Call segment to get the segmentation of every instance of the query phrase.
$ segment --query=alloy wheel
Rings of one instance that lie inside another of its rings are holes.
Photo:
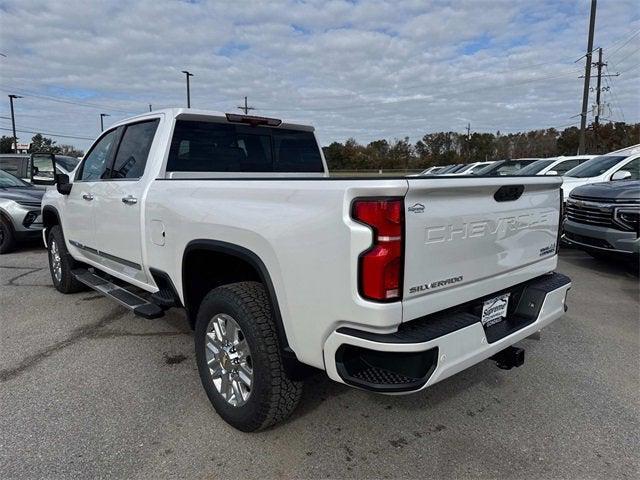
[[[206,360],[213,383],[219,393],[231,406],[238,407],[244,405],[250,397],[253,384],[253,365],[250,350],[245,337],[237,322],[230,316],[226,314],[217,314],[209,321],[206,332],[205,349]]]

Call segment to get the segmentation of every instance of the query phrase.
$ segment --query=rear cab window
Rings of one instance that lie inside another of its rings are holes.
[[[166,172],[245,172],[266,173],[271,172],[304,173],[324,173],[324,166],[318,145],[312,131],[285,128],[189,120],[177,120],[175,126],[167,164]]]

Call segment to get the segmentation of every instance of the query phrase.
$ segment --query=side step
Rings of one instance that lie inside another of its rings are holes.
[[[133,311],[134,314],[148,319],[158,318],[164,316],[164,311],[159,305],[152,303],[109,281],[93,273],[86,269],[75,269],[71,272],[77,280],[102,294],[115,300],[123,306]]]

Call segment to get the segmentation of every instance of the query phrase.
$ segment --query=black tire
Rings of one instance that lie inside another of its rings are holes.
[[[79,292],[87,289],[87,287],[76,279],[71,272],[77,265],[75,261],[69,253],[66,247],[61,227],[58,224],[50,228],[48,236],[47,246],[50,271],[52,280],[55,288],[60,292],[66,294]],[[57,246],[60,259],[61,275],[58,279],[54,271],[52,250]]]
[[[10,253],[15,247],[15,236],[12,225],[8,220],[1,216],[0,217],[0,254]]]
[[[302,393],[302,382],[296,382],[289,378],[284,369],[278,337],[267,294],[262,284],[255,282],[240,282],[219,287],[209,292],[201,303],[197,316],[195,330],[195,344],[197,364],[203,386],[214,408],[227,423],[242,431],[249,432],[264,429],[287,418],[297,406]],[[245,404],[240,406],[233,406],[219,393],[210,374],[205,352],[207,329],[210,320],[219,314],[225,314],[231,316],[239,326],[250,349],[253,372],[253,381],[250,395]]]

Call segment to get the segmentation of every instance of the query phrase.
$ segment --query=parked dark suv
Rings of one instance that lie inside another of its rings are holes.
[[[566,202],[566,215],[563,238],[569,243],[580,248],[597,257],[624,255],[638,257],[640,244],[640,180],[627,180],[590,184],[575,188],[571,193]]]

